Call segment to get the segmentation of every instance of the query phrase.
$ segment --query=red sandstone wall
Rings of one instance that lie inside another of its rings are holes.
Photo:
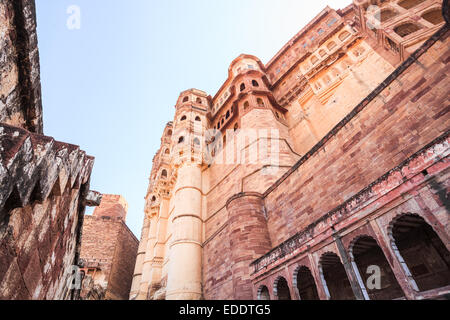
[[[85,216],[85,220],[83,226],[83,232],[80,258],[87,263],[99,263],[100,271],[97,271],[94,281],[106,288],[106,299],[123,300],[128,299],[137,252],[138,241],[120,218],[106,217]]]
[[[128,300],[131,287],[135,263],[139,244],[137,239],[123,222],[122,224],[116,242],[117,243],[114,256],[114,262],[111,269],[111,274],[109,279],[108,288],[106,295],[106,299],[124,300]]]
[[[339,205],[445,132],[450,126],[448,89],[448,63],[450,59],[448,32],[442,39],[436,42],[428,51],[371,101],[367,100],[367,106],[340,130],[327,136],[328,141],[285,180],[266,196],[266,205],[269,216],[269,233],[274,247]]]
[[[67,284],[69,268],[75,263],[77,236],[79,231],[77,227],[78,223],[79,190],[71,190],[68,184],[63,196],[51,196],[41,204],[37,203],[21,208],[14,209],[10,214],[9,222],[5,225],[1,223],[0,236],[0,300],[43,300],[64,299],[68,298],[69,290]]]
[[[40,78],[39,73],[39,53],[37,47],[37,42],[35,8],[34,0],[6,0],[0,2],[0,55],[0,122],[24,128],[33,132],[39,133],[43,132]]]

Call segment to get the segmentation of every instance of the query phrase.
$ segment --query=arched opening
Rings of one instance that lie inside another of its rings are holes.
[[[258,289],[257,300],[270,300],[270,296],[269,291],[267,287],[263,285]]]
[[[396,279],[392,270],[382,250],[374,238],[367,236],[361,236],[354,240],[354,241],[350,248],[350,255],[355,262],[368,293],[371,300],[390,300],[403,297],[404,295],[402,290]],[[376,277],[379,275],[378,280]]]
[[[237,122],[234,126],[234,131],[235,133],[238,129],[238,125]]]
[[[198,104],[202,104],[202,100],[199,98],[197,98],[196,101]]]
[[[398,5],[406,9],[409,9],[416,6],[421,3],[427,0],[405,0],[400,2],[399,1]]]
[[[332,42],[328,43],[327,48],[329,50],[331,50],[336,47],[336,43],[334,41],[330,41]]]
[[[172,136],[172,130],[169,129],[167,132],[167,136]]]
[[[230,116],[230,111],[227,111],[226,115],[226,119],[228,119]]]
[[[403,259],[412,275],[420,291],[425,291],[450,285],[450,253],[442,241],[430,225],[420,216],[416,214],[405,214],[395,220],[391,226],[390,235],[393,240],[392,246],[395,252]]]
[[[245,88],[246,88],[244,83],[243,82],[240,86],[240,90],[241,92],[245,90]]]
[[[244,110],[248,108],[249,107],[249,103],[247,100],[244,104]]]
[[[311,59],[311,62],[313,65],[319,61],[319,59],[315,56],[314,55]]]
[[[156,201],[156,197],[154,195],[151,200],[152,203]]]
[[[441,10],[437,8],[427,12],[422,15],[422,18],[431,23],[435,25],[437,25],[443,22],[445,22],[444,21]]]
[[[161,173],[161,178],[166,179],[168,175],[167,170],[165,169],[163,169]]]
[[[165,154],[168,154],[166,155],[170,154],[170,150],[168,148],[166,149],[165,150]]]
[[[350,35],[351,34],[347,31],[342,32],[339,36],[338,35],[339,40],[343,41],[349,37]]]
[[[287,282],[285,278],[284,277],[280,277],[275,281],[274,288],[274,292],[275,298],[276,296],[278,300],[291,300],[291,297],[289,287]]]
[[[180,121],[184,121],[188,118],[184,115],[183,115],[180,120]]]
[[[326,56],[326,51],[322,49],[319,51],[319,55],[322,57]]]
[[[416,25],[412,23],[406,23],[404,24],[403,24],[394,28],[394,32],[398,34],[399,36],[404,37],[405,37],[421,29]]]
[[[315,281],[309,268],[305,266],[298,267],[298,269],[294,278],[294,283],[296,283],[299,295],[301,300],[319,300],[319,298]]]
[[[189,101],[189,97],[187,95],[185,98],[184,96],[183,103],[184,103]]]
[[[257,101],[258,107],[264,107],[264,103],[262,99],[261,98],[257,98]]]
[[[179,145],[180,144],[184,142],[184,136],[180,136],[178,140]]]
[[[201,119],[198,115],[195,119],[195,121],[200,122],[201,122]]]
[[[331,300],[356,300],[353,292],[348,278],[344,267],[339,258],[335,253],[329,252],[324,254],[323,254],[320,260],[319,266],[324,287],[328,292],[329,296]]]
[[[255,87],[259,87],[259,84],[256,80],[252,80],[252,85]]]

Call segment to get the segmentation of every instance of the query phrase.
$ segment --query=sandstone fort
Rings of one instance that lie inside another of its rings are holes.
[[[128,203],[121,195],[103,195],[89,188],[94,159],[76,146],[44,136],[34,0],[1,0],[0,11],[0,299],[219,300],[323,300],[450,299],[450,146],[449,17],[448,0],[355,0],[343,9],[325,7],[266,63],[251,54],[240,54],[229,66],[228,75],[217,93],[207,93],[198,89],[186,90],[173,100],[174,119],[168,119],[152,163],[144,205],[145,216],[139,241],[126,226]],[[85,216],[85,206],[96,206],[93,216]]]

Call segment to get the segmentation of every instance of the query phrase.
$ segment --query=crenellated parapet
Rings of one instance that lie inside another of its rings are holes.
[[[77,146],[56,141],[53,138],[33,133],[20,128],[4,124],[0,124],[0,203],[1,210],[5,215],[9,210],[19,207],[23,207],[35,201],[45,201],[52,192],[57,195],[62,194],[66,188],[77,189],[88,182],[94,162],[94,158],[89,156]],[[99,199],[91,198],[90,202],[96,203]]]

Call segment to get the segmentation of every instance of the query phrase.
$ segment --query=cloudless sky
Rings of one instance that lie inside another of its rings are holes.
[[[45,134],[61,141],[78,145],[96,159],[91,179],[91,189],[103,193],[122,194],[130,204],[126,223],[139,239],[142,225],[144,201],[153,158],[160,145],[160,140],[165,123],[173,120],[175,104],[180,92],[192,88],[203,90],[213,96],[227,78],[229,64],[241,53],[254,54],[266,63],[303,27],[327,5],[334,9],[345,8],[352,0],[99,0],[36,0]],[[68,9],[73,4],[81,9],[81,29],[71,30],[67,27]]]

